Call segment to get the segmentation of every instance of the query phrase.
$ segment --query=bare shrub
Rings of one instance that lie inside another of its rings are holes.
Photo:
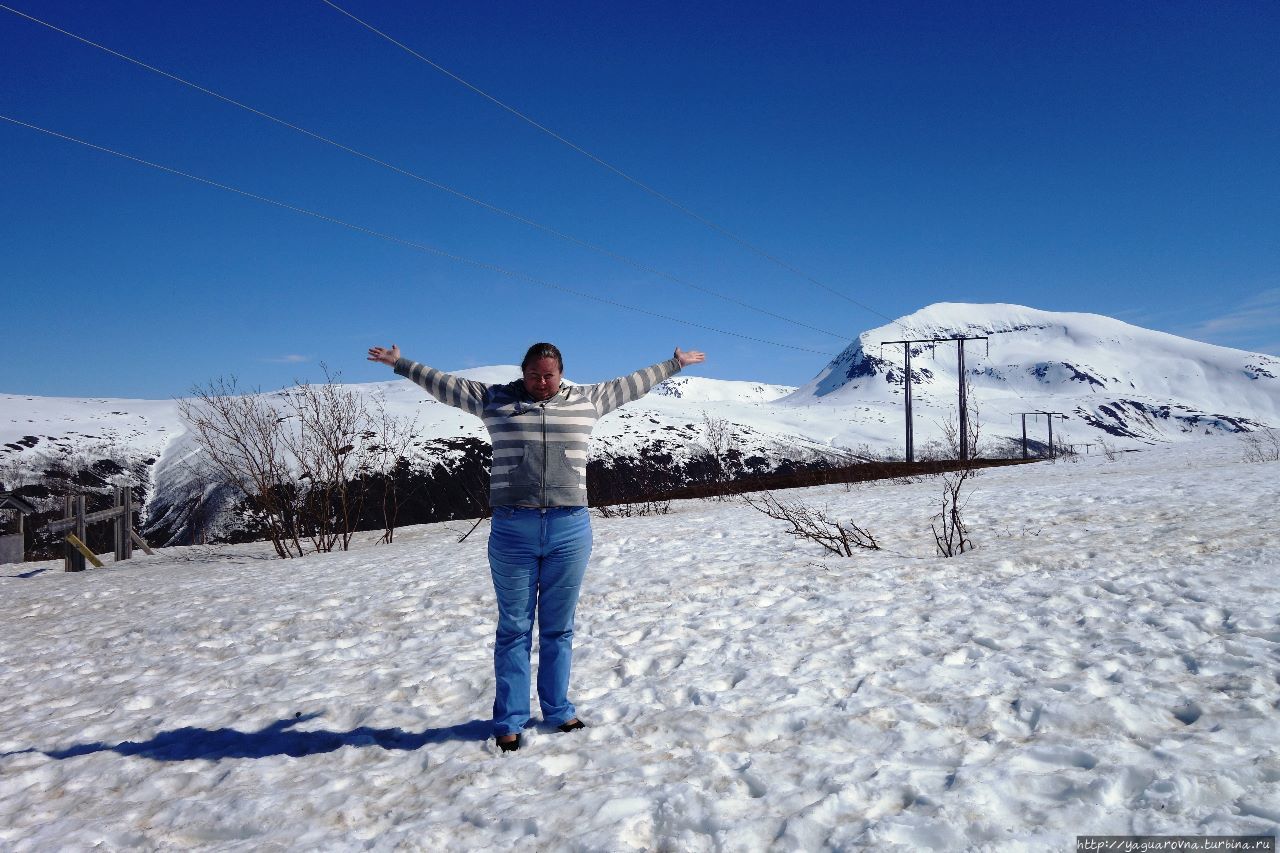
[[[726,419],[711,416],[705,409],[702,413],[703,440],[707,448],[711,466],[711,476],[714,483],[721,486],[731,478],[728,463],[729,453],[733,448],[734,442],[730,424]],[[719,489],[714,497],[715,500],[725,501],[724,489]]]
[[[933,438],[915,449],[915,457],[917,461],[944,461],[955,457],[943,442]]]
[[[363,394],[338,384],[338,377],[322,364],[325,380],[321,385],[302,382],[282,394],[287,404],[287,418],[294,422],[281,432],[281,441],[288,454],[291,472],[296,474],[296,515],[301,534],[308,538],[315,552],[329,552],[336,546],[347,550],[363,507],[364,490],[353,488],[357,472],[365,465],[367,422]]]
[[[270,396],[238,389],[235,378],[214,380],[196,388],[190,398],[178,401],[180,411],[204,457],[192,469],[194,479],[210,491],[226,487],[248,498],[248,516],[263,529],[281,558],[301,556],[308,548],[313,551],[347,550],[365,512],[366,499],[380,502],[384,542],[392,542],[402,499],[396,482],[410,472],[410,453],[419,435],[416,419],[398,417],[389,412],[382,398],[368,399],[357,390],[339,384],[339,376],[323,365],[324,382],[300,384]]]
[[[966,376],[965,381],[966,388],[966,435],[961,437],[958,413],[938,425],[942,432],[942,443],[951,460],[972,459],[978,458],[982,424],[977,400]]]
[[[15,490],[26,484],[29,478],[26,469],[18,459],[14,458],[2,457],[0,461],[0,491]]]
[[[1114,444],[1109,442],[1104,439],[1100,439],[1098,443],[1103,454],[1108,462],[1115,462],[1117,459],[1117,450]]]
[[[972,494],[965,494],[965,484],[979,473],[973,464],[981,433],[981,421],[976,399],[971,393],[967,397],[968,406],[966,435],[962,439],[968,443],[968,455],[960,469],[942,475],[941,511],[930,522],[939,555],[947,557],[955,556],[973,548],[962,514]],[[943,434],[956,460],[960,459],[960,442],[962,438],[957,416],[942,424]]]
[[[870,443],[863,441],[853,448],[843,447],[837,448],[842,451],[852,459],[862,462],[873,462],[892,461],[893,457],[882,450],[874,448]]]
[[[37,454],[39,461],[39,482],[51,484],[61,481],[65,483],[64,490],[54,489],[65,494],[82,494],[93,463],[86,446],[82,444],[74,445],[67,443],[54,445],[50,449],[42,451]]]
[[[384,397],[374,396],[372,408],[369,412],[369,431],[364,437],[377,440],[368,447],[364,471],[367,478],[382,476],[380,507],[384,533],[379,541],[390,544],[393,540],[402,499],[398,486],[398,474],[409,472],[409,453],[419,435],[417,418],[399,418],[388,411]]]
[[[178,400],[179,413],[190,426],[194,440],[206,456],[207,462],[203,469],[221,485],[229,486],[249,499],[251,512],[263,526],[278,556],[282,558],[301,556],[304,552],[297,527],[294,499],[297,490],[288,469],[284,422],[288,416],[275,402],[257,392],[243,393],[234,377],[216,379],[193,388],[191,397]]]
[[[1255,432],[1245,433],[1240,439],[1244,447],[1242,461],[1249,463],[1256,463],[1280,461],[1280,431],[1274,430],[1263,430]]]
[[[791,527],[785,532],[798,538],[815,542],[834,555],[849,557],[857,550],[880,550],[880,546],[869,531],[850,520],[842,522],[833,519],[823,511],[798,502],[782,502],[768,491],[755,494],[743,494],[743,500],[754,509],[773,519],[786,522]]]
[[[601,518],[635,517],[671,514],[671,500],[650,499],[640,501],[608,505],[601,505],[594,508]]]
[[[943,475],[943,484],[941,510],[933,519],[931,526],[939,556],[951,557],[973,549],[973,544],[968,535],[968,531],[963,519],[963,512],[970,496],[963,493],[965,484],[973,473],[973,469],[968,467]]]

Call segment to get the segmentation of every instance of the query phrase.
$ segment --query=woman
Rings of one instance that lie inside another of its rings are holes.
[[[562,386],[563,359],[554,344],[538,343],[529,348],[522,363],[523,378],[506,384],[487,384],[454,376],[403,358],[397,346],[369,348],[369,360],[387,364],[441,401],[482,418],[492,439],[490,502],[493,513],[488,554],[498,607],[494,661],[496,681],[493,721],[495,740],[502,751],[519,750],[522,731],[530,719],[530,660],[533,619],[537,616],[540,648],[537,690],[544,721],[566,732],[585,727],[568,697],[574,616],[580,587],[592,546],[586,482],[588,439],[595,422],[613,410],[644,395],[654,385],[689,365],[705,361],[703,352],[676,350],[672,358],[626,376],[595,385]]]

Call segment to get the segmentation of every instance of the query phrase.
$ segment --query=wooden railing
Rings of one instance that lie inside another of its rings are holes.
[[[65,533],[64,570],[68,572],[85,571],[86,561],[99,568],[104,564],[93,554],[86,543],[86,528],[90,524],[112,521],[115,557],[116,562],[131,558],[135,543],[149,555],[153,554],[147,543],[132,527],[132,494],[130,488],[116,488],[114,507],[90,513],[86,512],[86,499],[84,495],[66,496],[65,518],[47,523],[41,530],[48,533]]]

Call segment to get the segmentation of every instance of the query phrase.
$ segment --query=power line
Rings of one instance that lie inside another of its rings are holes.
[[[294,131],[471,203],[576,245],[609,257],[643,272],[655,275],[773,318],[845,341],[848,336],[802,322],[672,275],[628,256],[560,231],[519,214],[485,201],[317,133],[217,92],[16,9],[0,3],[0,8],[144,69]]]
[[[638,270],[658,276],[785,322],[845,340],[847,336],[804,323],[677,277],[630,257],[566,233],[462,192],[229,97],[1,3],[1,9],[159,75],[316,140],[536,229],[627,264]],[[591,295],[520,273],[459,256],[428,246],[401,239],[174,170],[41,128],[8,119],[24,126],[231,191],[423,250],[618,307],[749,340],[792,349],[826,355],[831,353],[748,336],[682,320]],[[328,5],[507,110],[659,197],[670,200],[556,134],[329,1],[323,0]],[[909,332],[906,324],[860,303],[855,303]],[[691,216],[700,219],[697,214],[671,202]],[[1025,399],[1015,386],[1009,385],[1016,396]],[[709,221],[711,227],[724,231]],[[910,359],[910,343],[906,355]]]
[[[714,230],[752,252],[776,264],[820,288],[891,322],[895,320],[829,286],[785,261],[757,246],[599,157],[470,82],[338,5],[330,0],[320,1],[409,54],[540,131],[693,219]]]
[[[747,335],[663,314],[601,297],[494,264],[455,254],[436,247],[392,235],[202,177],[140,158],[78,138],[0,114],[1,120],[168,173],[340,226],[417,250],[433,254],[519,280],[568,293],[578,297],[700,329],[769,345],[830,356],[835,354]]]

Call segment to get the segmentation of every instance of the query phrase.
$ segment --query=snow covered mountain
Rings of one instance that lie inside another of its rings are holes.
[[[972,394],[992,435],[1008,434],[1018,412],[1057,411],[1069,416],[1062,428],[1072,441],[1087,442],[1101,437],[1121,443],[1164,441],[1215,433],[1246,431],[1280,423],[1280,358],[1202,343],[1132,325],[1100,315],[1043,311],[1016,305],[939,303],[862,334],[810,382],[779,402],[779,406],[833,408],[863,406],[900,411],[905,385],[903,345],[881,342],[969,336],[987,339],[966,343],[966,370]],[[957,404],[957,344],[912,344],[912,394],[918,424],[942,417]]]
[[[903,347],[882,341],[970,336],[987,338],[966,344],[966,372],[982,425],[982,447],[1007,453],[1021,437],[1020,412],[1051,411],[1067,415],[1054,424],[1055,437],[1076,445],[1104,440],[1120,449],[1280,425],[1280,358],[1209,345],[1090,314],[1047,312],[1021,306],[939,303],[864,333],[808,383],[799,388],[680,375],[656,387],[648,396],[602,419],[593,436],[591,454],[597,463],[629,470],[663,467],[668,483],[706,459],[708,430],[718,423],[726,426],[742,471],[767,471],[786,461],[845,460],[869,454],[903,454]],[[145,484],[151,524],[165,518],[166,538],[188,528],[193,507],[202,500],[190,462],[198,452],[172,401],[51,398],[0,394],[0,481],[7,489],[25,485],[29,497],[55,504],[58,497],[41,484],[42,472],[59,463],[87,487],[102,486],[126,468]],[[425,471],[476,464],[488,442],[479,420],[431,399],[411,382],[396,380],[352,386],[396,415],[416,417],[420,430],[414,465]],[[912,386],[917,454],[941,437],[941,424],[954,417],[957,393],[956,344],[949,342],[912,346]],[[513,364],[456,371],[461,375],[486,382],[509,381],[520,374]],[[1028,419],[1031,439],[1045,439],[1043,417]]]

